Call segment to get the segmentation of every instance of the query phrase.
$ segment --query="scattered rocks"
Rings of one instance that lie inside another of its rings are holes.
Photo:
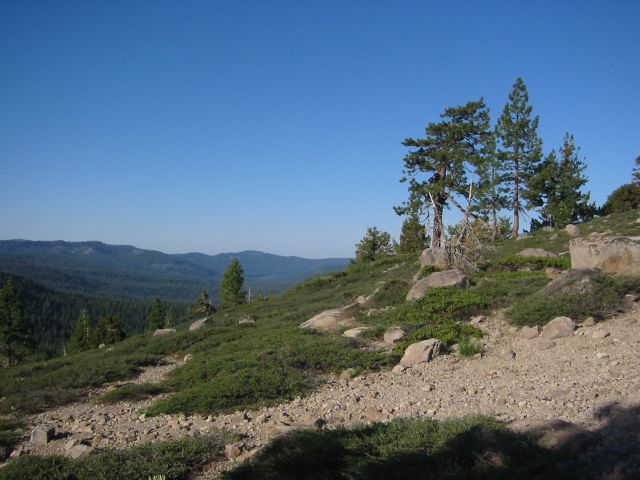
[[[406,336],[406,331],[401,327],[391,327],[385,332],[384,337],[384,342],[390,345],[400,340]]]
[[[543,338],[539,338],[534,342],[535,347],[539,350],[548,350],[552,349],[555,345],[555,344],[556,343],[549,339]]]
[[[417,364],[430,362],[434,358],[440,354],[444,349],[443,344],[437,339],[433,338],[412,344],[406,349],[402,358],[400,364],[404,366],[412,366]]]
[[[372,422],[379,422],[383,420],[384,416],[381,412],[381,411],[374,407],[370,406],[371,407],[367,407],[364,411],[364,416],[367,421]]]
[[[90,453],[95,449],[87,445],[81,444],[83,443],[78,443],[69,448],[66,453],[69,458],[76,459],[80,457]]]
[[[339,379],[344,382],[344,381],[348,381],[355,377],[357,372],[355,368],[350,368],[346,369],[340,374]]]
[[[609,336],[610,332],[606,329],[604,328],[600,328],[593,332],[592,337],[594,339],[603,339]]]
[[[529,257],[553,257],[558,256],[552,253],[540,248],[525,248],[517,254],[518,256]]]
[[[234,460],[241,456],[244,452],[246,447],[244,443],[234,443],[225,445],[224,450],[225,457],[230,460]]]
[[[537,326],[523,326],[520,331],[520,334],[522,338],[527,339],[532,339],[538,337],[538,336],[540,332],[540,327],[536,325]]]
[[[189,329],[189,331],[194,331],[198,330],[204,326],[207,322],[209,317],[205,317],[200,319],[196,320],[190,324]]]
[[[446,270],[439,272],[435,272],[422,279],[418,280],[412,287],[407,295],[406,299],[409,301],[421,298],[429,288],[446,287],[465,287],[468,281],[466,276],[461,272],[457,270]]]
[[[575,329],[575,323],[568,317],[556,317],[543,327],[541,336],[548,340],[551,340],[563,337],[572,336]]]
[[[156,336],[160,336],[172,334],[176,332],[176,330],[172,328],[165,328],[161,329],[157,329],[153,334],[154,338]]]

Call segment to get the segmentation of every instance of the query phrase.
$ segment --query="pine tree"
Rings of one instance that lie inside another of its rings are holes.
[[[126,336],[125,328],[120,316],[111,314],[101,316],[96,326],[93,330],[92,342],[92,347],[97,347],[101,344],[109,345],[123,340]]]
[[[538,117],[531,118],[532,107],[528,103],[529,99],[527,89],[522,78],[517,78],[512,91],[509,95],[509,101],[505,106],[496,126],[496,136],[499,143],[498,156],[501,165],[502,177],[509,202],[513,212],[513,220],[512,235],[517,235],[520,227],[520,215],[530,203],[530,193],[528,187],[528,180],[534,172],[542,156],[542,140],[537,136]]]
[[[231,263],[225,272],[221,284],[221,291],[220,295],[222,308],[227,308],[244,303],[245,294],[242,290],[244,279],[244,273],[242,267],[237,259],[233,259]]]
[[[208,292],[203,289],[197,301],[195,312],[197,316],[204,316],[208,317],[216,312],[215,307],[209,298]]]
[[[380,231],[375,227],[369,227],[365,235],[355,247],[355,262],[369,262],[385,256],[391,255],[393,251],[390,234],[384,231]]]
[[[400,241],[397,248],[398,253],[419,253],[427,247],[427,237],[425,233],[425,227],[421,222],[417,214],[413,213],[403,221],[400,237]]]
[[[466,171],[468,167],[475,167],[480,159],[480,154],[489,138],[489,111],[481,98],[480,100],[460,106],[447,108],[441,115],[442,121],[430,123],[426,129],[426,137],[420,139],[406,138],[402,145],[413,148],[404,158],[404,176],[401,181],[409,181],[409,200],[404,207],[396,208],[396,213],[405,213],[417,203],[422,207],[431,207],[434,211],[434,215],[431,239],[431,248],[440,248],[444,230],[443,215],[444,209],[453,194],[467,195],[468,186]],[[426,173],[426,177],[418,178]]]
[[[164,320],[164,328],[169,328],[174,326],[176,322],[176,316],[175,307],[172,306],[167,309],[166,314]]]
[[[147,317],[148,326],[151,331],[155,331],[157,329],[163,328],[164,324],[165,314],[166,316],[165,307],[159,297],[155,299],[149,309]]]
[[[478,182],[476,186],[474,196],[477,201],[475,208],[481,215],[490,218],[491,240],[495,241],[500,232],[499,218],[498,217],[499,212],[507,206],[507,200],[503,183],[503,179],[500,169],[500,165],[496,153],[496,145],[495,136],[491,135],[485,145],[481,160],[478,163],[476,170],[478,177]]]
[[[573,136],[567,133],[564,138],[563,145],[559,151],[560,159],[553,149],[542,163],[538,166],[536,174],[529,179],[530,196],[533,205],[542,207],[540,212],[542,225],[548,225],[558,227],[563,227],[572,222],[585,221],[592,217],[596,207],[589,204],[590,193],[583,194],[580,190],[587,182],[587,177],[583,174],[586,167],[585,163],[578,157],[578,149],[575,145]]]
[[[21,360],[33,351],[33,341],[32,334],[30,329],[23,320],[23,311],[21,302],[19,298],[18,292],[11,277],[9,277],[4,286],[0,290],[0,354],[9,366],[15,365]]]
[[[88,311],[86,309],[82,309],[79,317],[74,326],[71,336],[66,345],[66,353],[76,353],[91,349],[92,327]]]

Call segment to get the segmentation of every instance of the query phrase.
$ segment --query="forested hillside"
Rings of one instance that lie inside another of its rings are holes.
[[[146,318],[149,304],[145,302],[110,299],[93,296],[58,291],[45,287],[25,278],[0,272],[0,285],[4,285],[10,275],[13,279],[22,305],[25,324],[29,326],[34,338],[37,354],[48,357],[62,354],[63,346],[82,310],[86,309],[94,324],[101,315],[113,314],[119,316],[123,321],[129,334],[143,332],[146,326]],[[185,305],[177,305],[176,309],[181,317],[185,309]]]
[[[25,277],[53,289],[104,297],[143,300],[147,301],[156,297],[175,302],[192,302],[202,289],[207,289],[213,298],[218,297],[218,286],[224,272],[233,258],[237,258],[244,267],[246,287],[256,290],[281,292],[295,283],[314,275],[344,268],[350,259],[305,259],[297,257],[286,257],[254,251],[208,255],[196,253],[170,255],[161,252],[141,249],[131,246],[117,246],[96,242],[82,242],[7,240],[0,242],[0,270]]]

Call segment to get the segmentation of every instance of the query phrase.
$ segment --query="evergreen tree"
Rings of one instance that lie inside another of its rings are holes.
[[[214,314],[216,311],[215,307],[212,302],[209,298],[207,291],[203,289],[197,301],[196,305],[195,312],[197,316],[204,316],[208,317]]]
[[[573,136],[567,133],[564,138],[563,145],[559,152],[560,159],[553,150],[538,167],[536,174],[530,178],[529,185],[532,204],[541,207],[541,225],[549,225],[557,227],[563,227],[570,223],[587,220],[592,217],[595,211],[595,206],[589,204],[589,193],[584,194],[579,190],[588,182],[583,173],[586,168],[585,164],[578,156],[578,149],[575,145]]]
[[[109,345],[123,340],[126,336],[126,332],[121,318],[117,315],[111,314],[101,316],[96,326],[93,330],[92,342],[92,347],[97,347],[101,344]]]
[[[490,219],[491,240],[495,241],[500,232],[499,218],[498,217],[499,212],[507,206],[507,200],[503,183],[503,179],[500,169],[500,165],[496,153],[496,145],[495,136],[491,135],[485,145],[485,149],[476,169],[478,180],[475,191],[474,196],[477,201],[475,208],[480,214]]]
[[[160,299],[161,298],[155,298],[149,309],[147,317],[148,326],[151,331],[155,331],[157,329],[163,328],[166,314],[165,307]]]
[[[393,254],[393,251],[390,234],[388,232],[380,231],[375,227],[369,227],[365,235],[355,247],[355,262],[366,262],[375,260],[379,258]]]
[[[632,183],[640,185],[640,156],[636,157],[636,158],[634,162],[634,166],[632,178]]]
[[[614,190],[608,197],[602,208],[604,214],[617,213],[625,212],[631,210],[640,209],[640,184],[634,183],[623,185]]]
[[[91,349],[92,335],[92,327],[88,311],[86,309],[82,309],[79,317],[74,326],[71,336],[66,345],[66,353],[76,353]]]
[[[15,365],[26,356],[33,351],[33,340],[30,328],[23,322],[23,311],[21,302],[19,298],[18,292],[11,277],[9,277],[0,292],[0,354],[9,366]]]
[[[481,98],[480,100],[460,106],[447,108],[441,115],[442,121],[430,123],[426,129],[426,137],[420,139],[406,138],[402,145],[413,148],[404,158],[404,176],[401,181],[409,181],[409,200],[404,207],[395,209],[397,213],[406,213],[418,203],[422,207],[433,208],[434,214],[431,242],[431,248],[440,248],[444,229],[443,216],[444,208],[455,193],[466,196],[468,188],[466,169],[477,165],[482,151],[490,137],[489,126],[489,111]],[[418,176],[427,174],[422,179]]]
[[[244,303],[245,294],[242,290],[244,279],[244,275],[242,267],[237,259],[233,259],[231,263],[225,272],[221,284],[221,290],[220,295],[222,307],[226,308],[238,305]]]
[[[397,253],[419,253],[427,247],[427,237],[425,233],[425,227],[421,222],[417,214],[413,213],[403,221],[400,237],[400,241],[397,247]]]
[[[542,154],[542,140],[537,136],[538,117],[531,118],[532,107],[528,103],[529,99],[527,89],[522,78],[517,78],[512,91],[509,95],[509,101],[505,106],[496,126],[496,136],[499,143],[498,152],[498,158],[500,162],[505,191],[513,212],[513,220],[512,235],[517,235],[520,227],[520,215],[529,204],[530,194],[528,186],[529,179],[540,161]]]
[[[164,328],[170,328],[174,326],[176,322],[176,316],[175,307],[171,307],[167,308],[166,314],[164,320]]]

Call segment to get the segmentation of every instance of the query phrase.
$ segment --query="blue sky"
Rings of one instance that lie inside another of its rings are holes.
[[[599,205],[616,186],[629,182],[634,159],[640,154],[640,37],[637,26],[640,15],[640,1],[445,2],[425,1],[90,1],[2,0],[0,8],[0,238],[95,240],[174,252],[201,251],[207,253],[251,249],[309,257],[349,256],[368,226],[376,225],[398,237],[402,219],[391,210],[406,198],[406,185],[397,182],[402,174],[403,138],[421,136],[427,123],[435,120],[445,107],[484,97],[496,119],[517,76],[525,79],[546,151],[560,146],[565,132],[573,133],[587,164],[591,196]]]

